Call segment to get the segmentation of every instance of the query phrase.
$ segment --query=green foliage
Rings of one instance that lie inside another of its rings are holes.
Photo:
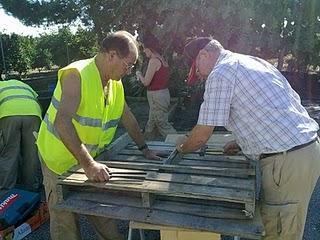
[[[80,10],[81,5],[79,4],[83,1],[70,1],[64,0],[42,1],[18,0],[20,1],[5,0],[1,0],[0,3],[7,13],[9,13],[18,18],[24,23],[28,25],[41,25],[46,24],[71,22],[75,20],[79,15],[81,11]]]
[[[10,37],[6,50],[7,54],[7,58],[8,70],[13,70],[17,71],[20,75],[27,72],[31,65],[33,56],[34,56],[34,43],[33,39],[29,37],[25,37],[14,34],[13,33]]]
[[[184,84],[188,69],[179,55],[188,39],[197,36],[212,36],[217,39],[227,48],[238,52],[251,54],[270,59],[278,58],[278,68],[283,68],[285,55],[292,55],[291,62],[289,68],[293,71],[307,71],[312,65],[315,70],[319,65],[320,39],[320,0],[268,0],[227,0],[150,0],[146,1],[134,0],[104,0],[98,1],[80,0],[56,0],[36,1],[22,0],[18,1],[0,0],[0,3],[6,11],[17,17],[25,23],[30,25],[34,24],[71,23],[77,19],[81,20],[88,30],[79,29],[74,36],[67,28],[60,29],[58,33],[41,37],[41,43],[38,48],[48,49],[51,54],[53,64],[63,66],[72,61],[94,55],[97,48],[97,44],[109,31],[123,29],[135,34],[136,30],[140,36],[147,32],[151,32],[158,36],[162,44],[164,54],[168,61],[171,68],[172,89],[180,89]],[[39,53],[35,54],[40,57]]]
[[[35,52],[35,53],[32,64],[32,68],[34,69],[38,68],[39,70],[43,68],[50,70],[53,64],[52,61],[52,55],[49,49],[45,48],[40,48],[37,46],[36,45]]]

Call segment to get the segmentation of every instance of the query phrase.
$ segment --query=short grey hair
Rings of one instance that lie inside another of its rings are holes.
[[[206,51],[211,52],[215,52],[213,53],[220,52],[222,50],[224,50],[224,48],[220,42],[214,39],[212,39],[204,48]]]

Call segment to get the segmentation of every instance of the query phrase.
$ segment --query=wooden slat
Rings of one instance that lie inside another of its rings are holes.
[[[242,163],[246,163],[250,162],[245,156],[239,155],[210,155],[200,156],[199,153],[190,154],[191,153],[183,155],[183,159],[196,160],[210,161],[237,162]],[[133,156],[138,156],[143,157],[143,153],[141,151],[137,150],[133,150],[123,149],[118,154],[118,156],[126,155]],[[158,151],[157,154],[162,157],[168,157],[172,151],[168,150],[164,150],[162,151]]]
[[[173,202],[168,199],[160,198],[162,199],[155,198],[153,200],[152,209],[178,213],[182,213],[190,215],[210,217],[213,218],[240,219],[247,219],[243,211],[239,208],[232,208],[224,206],[219,206],[215,202],[211,204],[207,201],[198,202],[178,201],[177,202],[175,198]],[[130,207],[143,208],[143,203],[139,197],[133,196],[123,195],[114,193],[109,191],[105,192],[100,190],[93,189],[91,190],[74,190],[74,193],[70,189],[69,199],[71,198],[76,201],[79,200],[88,200],[98,202],[102,204],[113,204],[121,206],[126,206]]]
[[[173,147],[174,149],[175,145],[176,144],[163,142],[157,141],[147,141],[148,146],[166,146]],[[125,147],[133,147],[137,149],[137,147],[135,143],[132,142],[130,143]]]
[[[147,181],[147,180],[143,182],[143,189],[148,192],[156,193],[161,195],[182,197],[200,199],[216,200],[220,200],[231,202],[247,202],[251,203],[254,198],[252,191],[241,190],[243,191],[237,190],[218,187],[203,186],[183,184],[170,182],[171,183],[165,182],[161,182]]]
[[[95,159],[96,161],[100,161],[109,159],[112,154],[116,154],[117,153],[131,142],[133,142],[128,134],[128,133],[126,133],[124,134],[118,138],[108,146],[106,150],[99,154]]]
[[[156,172],[149,172],[146,177],[146,180],[159,181],[169,182],[182,183],[193,185],[200,185],[215,186],[229,188],[249,190],[254,191],[255,183],[253,178],[251,179],[228,178],[224,177],[212,177],[184,174],[160,173]]]
[[[59,181],[66,185],[71,185],[94,186],[101,188],[112,189],[126,191],[130,191],[152,193],[161,195],[181,197],[196,198],[196,199],[221,200],[235,202],[252,202],[252,192],[244,190],[242,191],[218,187],[202,186],[196,186],[198,185],[191,186],[187,184],[147,181],[149,180],[141,181],[136,181],[140,179],[129,178],[123,179],[118,178],[117,180],[121,180],[121,182],[113,181],[112,177],[108,183],[98,183],[89,181],[85,174],[74,173],[69,176]]]
[[[141,170],[128,169],[118,168],[113,168],[109,167],[110,172],[113,174],[121,174],[119,173],[126,174],[145,174],[148,172]],[[69,173],[84,173],[84,172],[83,168],[78,165],[69,170],[68,171],[66,174],[69,175]]]
[[[139,177],[135,178],[131,176],[129,177],[112,177],[109,181],[108,183],[104,182],[95,182],[88,180],[87,175],[78,173],[74,173],[68,176],[59,178],[58,183],[65,185],[84,186],[92,186],[98,188],[106,188],[106,185],[111,189],[129,190],[133,191],[133,189],[138,189],[136,190],[141,189],[142,183],[143,185],[144,177]]]
[[[178,165],[189,166],[199,166],[214,167],[231,168],[242,169],[246,169],[250,167],[249,163],[239,163],[227,162],[217,161],[219,162],[211,161],[194,160],[190,160],[182,159],[178,164]]]
[[[141,193],[142,201],[142,206],[147,208],[151,208],[151,206],[152,206],[155,199],[155,196],[152,194],[143,192]]]
[[[232,155],[216,155],[212,156],[212,155],[199,156],[199,154],[185,154],[183,157],[183,159],[197,160],[197,159],[205,161],[218,161],[235,162],[251,162],[244,156]]]
[[[242,168],[248,168],[250,163],[246,162],[233,162],[213,161],[204,160],[206,161],[202,161],[201,157],[200,159],[191,160],[183,158],[178,163],[178,165],[193,166],[203,166],[212,167],[233,168],[237,169]],[[116,156],[111,157],[110,161],[132,162],[149,163],[161,163],[165,160],[149,160],[142,156],[128,155],[117,154]]]
[[[112,205],[102,205],[97,202],[82,200],[75,201],[70,198],[61,203],[56,205],[56,209],[74,212],[81,214],[99,216],[127,220],[131,220],[155,224],[161,224],[175,227],[179,227],[202,230],[206,231],[210,231],[227,235],[235,235],[252,239],[260,239],[263,234],[264,234],[261,219],[257,216],[251,220],[243,220],[235,219],[237,220],[200,217],[183,214],[173,213],[165,211],[142,209],[132,207]]]
[[[114,161],[108,161],[106,162],[101,162],[111,167],[124,168],[135,169],[151,171],[157,171],[161,170],[161,171],[181,173],[205,175],[218,176],[235,177],[246,178],[249,176],[255,176],[255,169],[247,169],[225,168],[206,167],[190,166],[168,165],[157,164],[153,164],[136,162],[118,161],[120,162]]]
[[[150,163],[162,163],[163,160],[151,160],[144,158],[146,157],[141,156],[137,156],[125,155],[118,154],[116,155],[111,157],[109,161],[105,162],[107,163],[111,161],[115,161],[132,162]]]

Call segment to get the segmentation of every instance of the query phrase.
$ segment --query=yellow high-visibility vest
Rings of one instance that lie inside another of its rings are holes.
[[[0,81],[0,118],[9,116],[30,115],[37,116],[41,119],[41,108],[37,101],[37,93],[28,85],[18,80],[10,80],[6,81]]]
[[[41,155],[48,168],[59,175],[78,163],[76,159],[65,146],[61,140],[54,126],[55,117],[60,103],[61,95],[61,77],[64,71],[75,69],[79,72],[81,79],[81,100],[75,117],[71,120],[81,141],[86,146],[92,157],[94,157],[105,149],[112,140],[116,131],[117,126],[123,112],[125,100],[123,86],[121,81],[109,80],[109,90],[107,100],[105,97],[99,72],[95,63],[95,58],[90,59],[82,60],[72,63],[58,72],[58,83],[55,90],[48,110],[41,124],[37,142],[38,148]]]

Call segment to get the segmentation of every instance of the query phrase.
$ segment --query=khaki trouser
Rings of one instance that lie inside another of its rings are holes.
[[[269,157],[261,160],[262,176],[262,206],[261,213],[267,236],[262,239],[266,240],[271,240],[275,239],[282,240],[302,240],[308,207],[311,196],[320,174],[320,148],[319,139],[316,142],[301,149],[279,155]]]
[[[147,91],[147,97],[149,105],[149,118],[145,128],[145,137],[148,139],[152,139],[156,130],[158,130],[160,134],[164,137],[168,134],[174,134],[177,132],[168,121],[168,114],[170,103],[170,95],[168,89],[161,89],[163,90],[151,91]]]
[[[50,235],[52,240],[66,240],[64,239],[72,240],[81,239],[80,234],[79,228],[78,215],[75,213],[64,211],[54,209],[54,205],[58,203],[57,186],[58,175],[48,169],[46,165],[42,162],[42,168],[47,199],[50,216]],[[99,239],[108,240],[121,240],[125,237],[118,232],[118,223],[119,221],[112,219],[88,215],[87,218],[91,224],[95,231]]]
[[[30,115],[25,116],[13,116],[5,117],[0,119],[0,189],[10,189],[18,185],[26,190],[35,191],[40,191],[42,184],[42,177],[40,163],[37,152],[37,148],[35,143],[35,139],[33,135],[33,131],[38,131],[41,121],[39,117]]]

